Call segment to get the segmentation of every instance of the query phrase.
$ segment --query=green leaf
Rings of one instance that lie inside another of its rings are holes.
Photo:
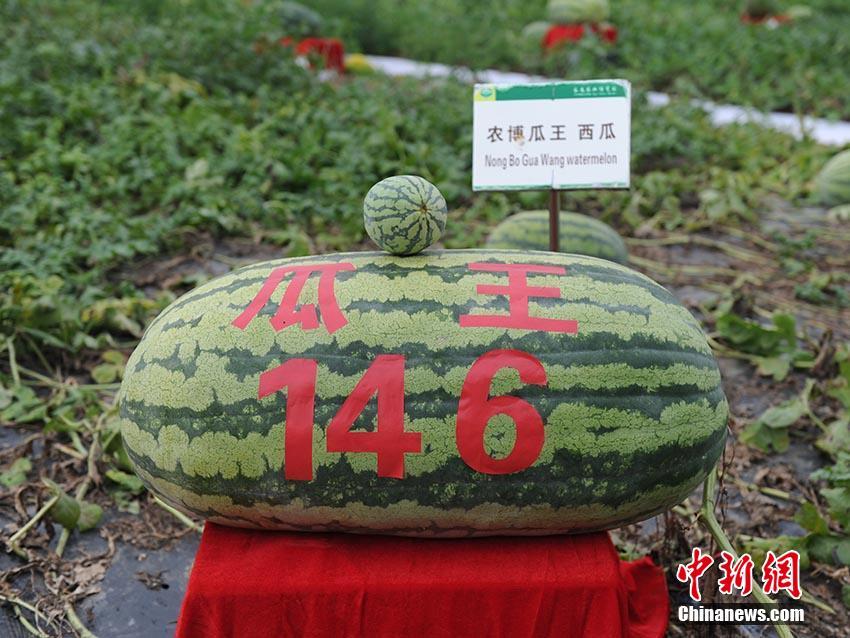
[[[782,403],[782,404],[769,408],[759,417],[759,421],[771,428],[785,428],[790,426],[797,422],[807,412],[806,405],[801,396]]]
[[[97,504],[84,501],[80,503],[80,514],[77,523],[77,528],[82,532],[90,530],[96,527],[102,518],[103,512],[102,508]]]
[[[850,530],[850,489],[843,487],[829,487],[820,489],[820,493],[827,502],[829,506],[829,513],[832,518],[846,529]]]
[[[838,366],[838,374],[835,378],[831,380],[827,392],[828,395],[840,401],[844,408],[850,410],[850,344],[846,343],[837,346],[834,360]]]
[[[0,474],[0,484],[7,488],[11,488],[24,483],[27,479],[27,475],[32,468],[32,464],[29,458],[23,457],[15,460],[7,470]]]
[[[80,517],[81,509],[78,501],[64,492],[60,486],[48,479],[43,480],[53,495],[58,495],[59,499],[48,511],[49,516],[55,521],[67,529],[72,530],[75,528]]]
[[[790,550],[797,550],[800,554],[800,558],[801,568],[808,568],[810,561],[807,547],[809,536],[802,537],[781,535],[776,537],[768,538],[748,538],[740,543],[742,550],[751,554],[756,565],[763,565],[767,551],[772,551],[776,554],[780,554]]]
[[[140,479],[136,476],[116,469],[110,469],[105,472],[106,477],[131,493],[137,495],[144,490],[144,485]]]
[[[794,520],[798,523],[805,529],[810,532],[816,534],[825,534],[829,533],[829,528],[828,523],[821,515],[813,503],[807,501],[803,503],[800,509],[795,515]]]
[[[115,365],[108,363],[104,363],[96,366],[92,369],[90,374],[95,382],[99,384],[107,384],[116,381],[120,369]]]
[[[850,610],[850,585],[844,584],[842,587],[842,592],[841,594],[844,605]]]
[[[9,406],[12,402],[14,395],[13,391],[9,389],[0,384],[0,410],[3,410]]]
[[[101,358],[107,363],[110,363],[118,367],[123,368],[125,364],[125,358],[123,353],[119,351],[115,350],[107,350],[101,354]]]
[[[721,336],[738,350],[752,354],[770,357],[796,350],[796,320],[790,315],[775,312],[772,318],[774,327],[765,327],[756,322],[745,319],[736,314],[729,312],[718,317],[716,321],[716,327]]]
[[[130,492],[123,490],[116,490],[112,495],[115,501],[119,511],[126,512],[137,515],[140,511],[140,506],[138,500],[134,498]]]
[[[766,453],[770,453],[771,449],[779,453],[785,452],[791,443],[787,429],[780,429],[772,428],[760,421],[756,421],[748,426],[740,435],[740,440],[746,444],[756,448]]]
[[[827,430],[815,443],[815,447],[835,458],[841,452],[850,452],[850,418],[846,415],[841,418],[827,425]]]
[[[758,373],[763,376],[772,376],[775,381],[781,381],[786,378],[791,368],[791,362],[790,358],[784,355],[769,357],[760,357],[756,358],[757,368]]]
[[[788,449],[790,442],[788,428],[795,423],[807,412],[805,400],[801,395],[779,405],[769,408],[753,423],[745,429],[740,438],[743,442],[768,453],[771,449],[781,453]]]
[[[126,448],[123,443],[123,439],[119,436],[117,437],[118,443],[114,448],[112,453],[115,464],[121,469],[129,472],[133,470],[133,466],[127,453]]]
[[[807,544],[811,558],[818,562],[826,564],[839,566],[844,565],[850,565],[850,537],[846,537],[838,536],[834,535],[813,535],[807,538]]]

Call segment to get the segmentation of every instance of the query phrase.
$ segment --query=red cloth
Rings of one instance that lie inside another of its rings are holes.
[[[542,45],[545,50],[553,49],[563,44],[573,42],[578,42],[585,36],[586,32],[585,25],[580,23],[575,24],[553,25],[546,33],[542,41]],[[618,30],[614,25],[607,23],[591,23],[590,28],[600,39],[609,44],[615,44],[618,37]]]
[[[621,563],[607,533],[573,536],[431,540],[376,536],[281,533],[243,530],[207,524],[192,571],[176,633],[178,638],[256,638],[332,636],[405,637],[525,637],[660,638],[665,632],[670,609],[663,572],[647,558],[631,563]]]
[[[595,24],[592,27],[593,32],[597,34],[602,40],[610,44],[615,44],[618,37],[618,31],[616,27],[607,23]]]
[[[742,23],[752,25],[759,25],[773,22],[776,26],[787,23],[792,21],[792,18],[788,15],[782,14],[762,16],[763,17],[754,17],[744,13],[740,18]]]
[[[571,24],[567,25],[553,25],[546,33],[543,40],[543,48],[548,50],[566,42],[576,42],[581,40],[584,36],[585,30],[583,24]]]
[[[335,70],[341,73],[344,72],[344,49],[343,44],[339,39],[333,38],[322,38],[312,37],[303,39],[295,43],[292,37],[288,36],[280,39],[279,44],[282,46],[294,46],[294,52],[296,56],[310,57],[312,54],[322,58],[325,69],[330,69]]]

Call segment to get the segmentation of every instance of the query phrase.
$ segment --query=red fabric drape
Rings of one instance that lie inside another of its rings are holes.
[[[464,540],[430,540],[375,536],[279,533],[243,530],[207,524],[191,575],[177,630],[177,638],[272,638],[280,636],[387,637],[527,637],[658,638],[664,635],[670,606],[663,572],[647,558],[631,563],[620,562],[607,534],[526,538],[492,538]]]
[[[546,32],[541,43],[544,50],[549,50],[557,48],[562,45],[582,40],[586,33],[585,24],[568,24],[566,25],[554,25]],[[589,25],[592,32],[605,42],[609,44],[615,44],[618,38],[618,31],[616,27],[607,23],[593,23]]]
[[[287,36],[279,40],[279,45],[287,47],[294,46],[294,52],[296,56],[306,56],[315,55],[323,59],[324,68],[338,71],[340,73],[344,72],[344,48],[341,40],[334,38],[318,38],[314,37],[306,38],[296,42],[292,37]]]

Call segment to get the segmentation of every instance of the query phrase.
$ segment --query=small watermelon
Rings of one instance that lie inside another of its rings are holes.
[[[830,220],[837,221],[850,221],[850,204],[846,204],[838,206],[831,208],[828,212],[828,216]]]
[[[828,161],[815,179],[814,192],[816,199],[822,204],[828,206],[836,206],[850,203],[850,149],[836,155]]]
[[[405,257],[369,252],[300,257],[253,264],[206,283],[172,303],[148,328],[128,362],[119,395],[122,438],[139,478],[166,501],[217,523],[245,527],[314,531],[349,531],[427,536],[464,536],[580,532],[614,527],[653,516],[683,501],[712,469],[725,446],[728,409],[717,364],[698,322],[668,291],[642,274],[611,261],[549,252],[446,250]]]
[[[522,31],[522,36],[525,41],[538,47],[542,46],[543,40],[547,33],[552,27],[551,23],[544,21],[536,21],[526,25]]]
[[[436,186],[421,177],[412,175],[401,175],[387,178],[374,185],[364,198],[364,221],[366,232],[379,247],[392,254],[404,256],[415,255],[439,240],[445,228],[447,213],[446,201]]]
[[[779,14],[779,9],[778,2],[775,0],[746,0],[745,5],[745,14],[751,18],[762,19]]]
[[[802,20],[810,18],[814,15],[814,13],[810,6],[803,5],[793,5],[784,12],[787,17],[792,20]]]
[[[607,0],[550,0],[547,7],[548,19],[555,24],[569,24],[590,22],[594,23],[606,21],[610,14],[610,8]]]
[[[628,253],[624,242],[615,230],[603,222],[592,217],[570,212],[562,212],[560,216],[559,229],[559,252],[598,257],[625,264],[628,260]],[[549,251],[549,212],[544,210],[522,212],[509,217],[494,228],[486,243],[487,248]]]
[[[278,8],[278,14],[283,31],[286,35],[294,37],[306,37],[319,35],[323,27],[323,17],[313,10],[297,2],[289,1],[285,1],[280,4]]]

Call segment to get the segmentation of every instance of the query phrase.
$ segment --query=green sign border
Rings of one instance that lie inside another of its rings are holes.
[[[473,186],[473,192],[494,191],[546,190],[575,190],[598,189],[630,189],[630,184],[626,182],[603,182],[605,183],[583,184],[551,184],[511,185],[485,186],[481,185]]]
[[[475,101],[549,100],[568,99],[623,98],[630,98],[630,83],[625,80],[593,80],[589,81],[572,81],[510,85],[476,84],[474,88]]]

